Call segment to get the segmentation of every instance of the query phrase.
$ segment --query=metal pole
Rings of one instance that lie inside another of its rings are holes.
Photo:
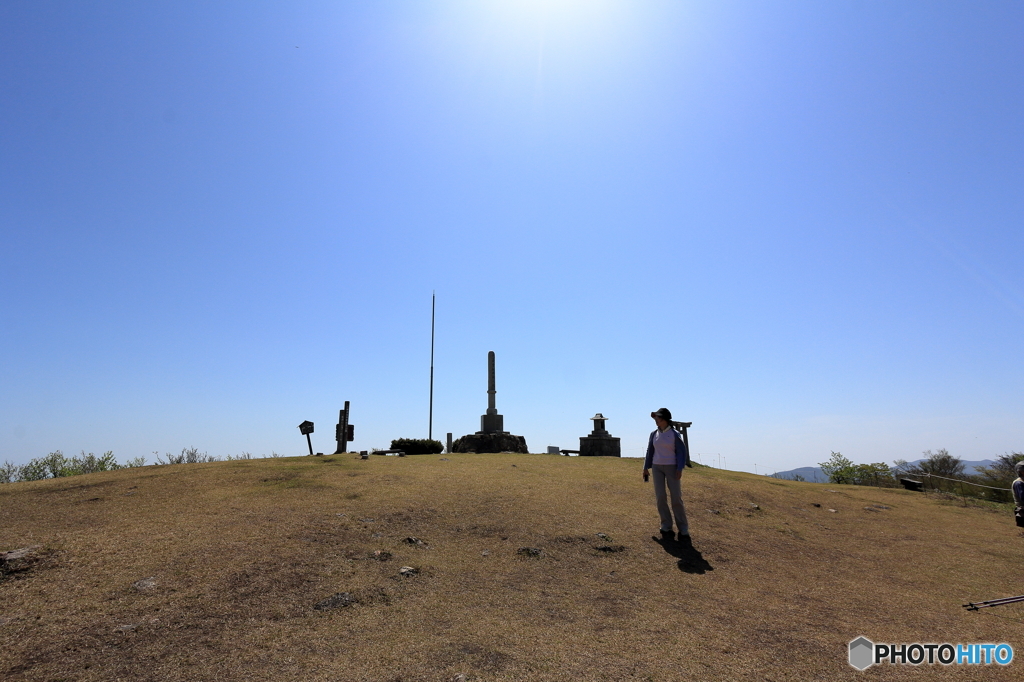
[[[435,311],[435,295],[432,291],[432,307],[431,330],[431,353],[430,376],[430,390],[429,407],[428,430],[428,439],[432,439],[432,413],[433,391],[434,356],[434,333]]]
[[[311,445],[311,441],[309,432],[306,435],[307,439],[307,443],[309,448],[309,454],[313,456],[313,449]]]

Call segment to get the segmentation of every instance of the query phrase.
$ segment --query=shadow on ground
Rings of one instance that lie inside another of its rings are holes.
[[[692,541],[688,539],[683,542],[660,538],[654,535],[652,539],[663,547],[667,553],[679,560],[677,564],[680,570],[687,573],[702,575],[715,569],[692,544]]]

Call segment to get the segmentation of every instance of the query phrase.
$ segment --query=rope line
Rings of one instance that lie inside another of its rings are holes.
[[[989,486],[959,479],[957,479],[930,474],[921,474],[922,477],[926,476],[931,477],[963,483],[970,485],[997,490],[1012,492],[1012,489]],[[912,474],[904,474],[907,475],[914,475]]]

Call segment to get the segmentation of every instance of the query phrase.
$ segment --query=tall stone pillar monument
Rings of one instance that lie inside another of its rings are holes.
[[[503,416],[498,413],[496,408],[495,355],[494,351],[488,351],[488,407],[485,414],[481,416],[481,429],[477,432],[481,434],[502,433],[506,433],[503,428]]]
[[[480,431],[461,437],[452,443],[452,452],[496,453],[501,452],[512,452],[527,453],[528,449],[524,437],[511,434],[503,429],[503,416],[496,410],[496,402],[495,355],[494,351],[488,351],[488,406],[485,413],[480,418]]]

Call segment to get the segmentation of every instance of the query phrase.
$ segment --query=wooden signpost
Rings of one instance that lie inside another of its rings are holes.
[[[301,434],[306,436],[309,449],[309,454],[313,456],[313,449],[311,443],[310,434],[314,432],[314,423],[310,421],[304,421],[298,426]]]
[[[349,415],[350,401],[345,401],[344,409],[341,410],[339,416],[339,422],[336,426],[336,439],[338,444],[337,451],[333,454],[341,454],[347,451],[347,444],[354,440],[354,425],[349,423]]]

